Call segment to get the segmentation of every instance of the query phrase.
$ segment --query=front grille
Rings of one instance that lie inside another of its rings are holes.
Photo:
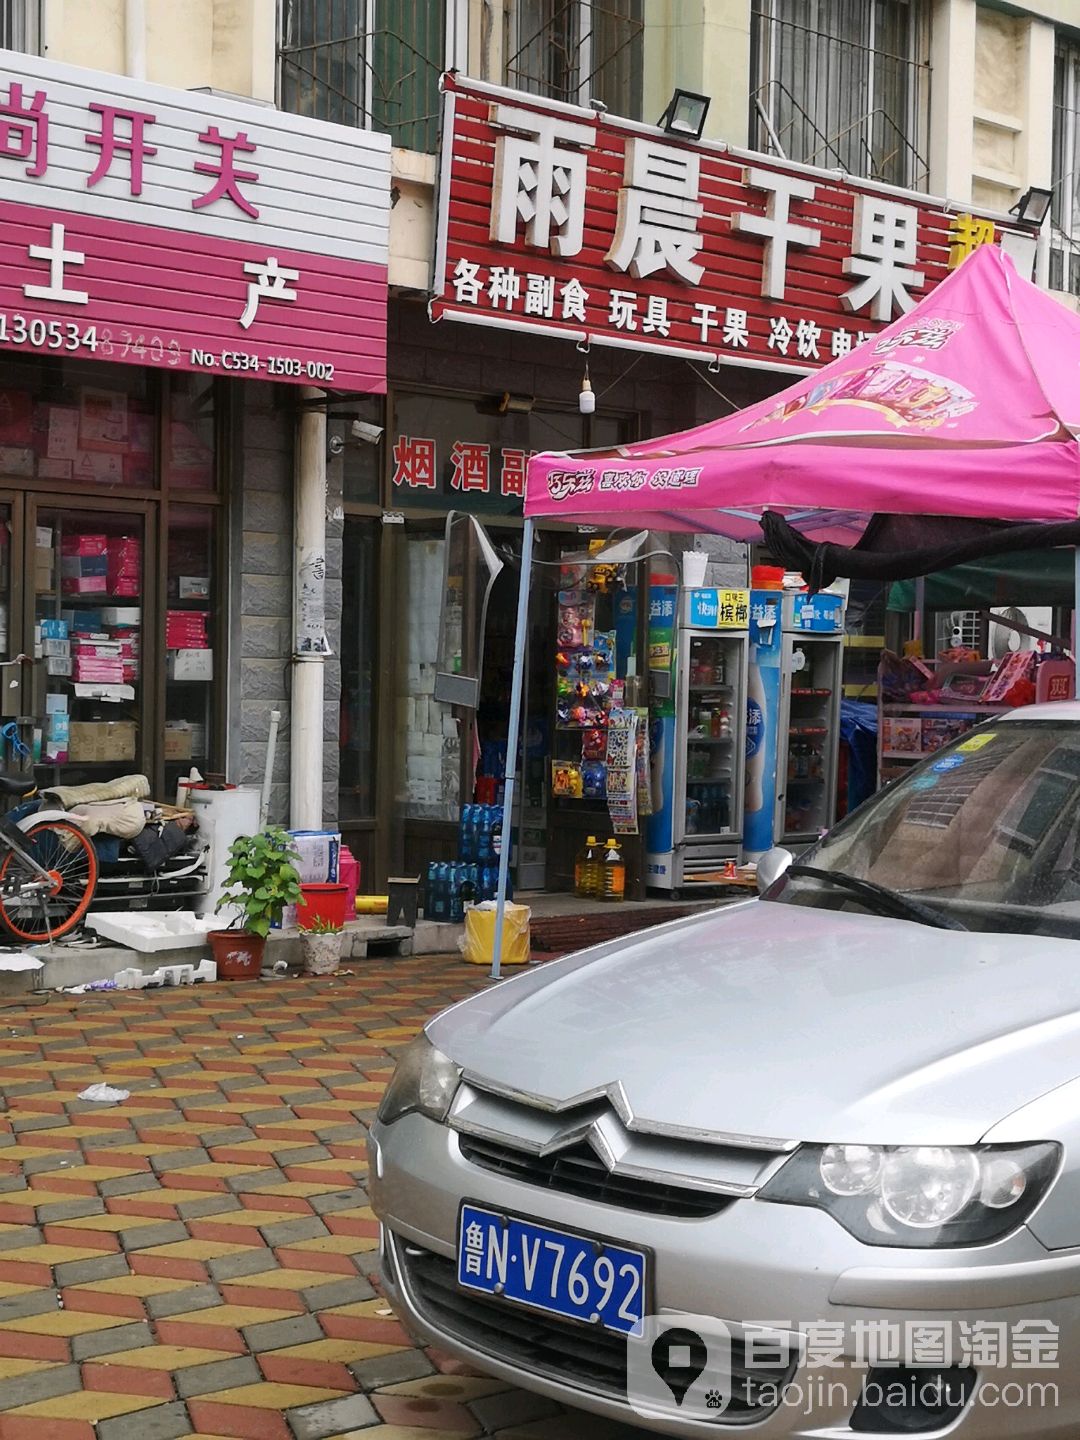
[[[624,1209],[673,1218],[702,1218],[719,1214],[734,1202],[731,1197],[656,1181],[615,1174],[609,1170],[590,1145],[585,1142],[541,1156],[514,1148],[489,1139],[461,1134],[459,1138],[460,1152],[466,1160],[486,1170],[542,1188]]]
[[[485,1298],[457,1288],[455,1262],[395,1239],[397,1268],[417,1312],[432,1328],[475,1350],[515,1367],[626,1402],[627,1374],[627,1341],[624,1336],[584,1326],[507,1302]],[[732,1397],[722,1416],[727,1424],[758,1422],[776,1408],[784,1385],[789,1381],[797,1363],[797,1356],[780,1366],[755,1362],[748,1370],[744,1343],[733,1335],[731,1342]]]

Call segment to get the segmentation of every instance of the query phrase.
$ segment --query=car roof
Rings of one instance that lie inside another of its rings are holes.
[[[1022,707],[1004,712],[1000,716],[994,717],[993,724],[1003,720],[1059,720],[1065,722],[1073,722],[1080,721],[1080,698],[1064,701],[1056,701]]]

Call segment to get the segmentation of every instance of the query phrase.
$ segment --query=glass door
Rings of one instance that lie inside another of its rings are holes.
[[[691,633],[683,656],[685,681],[685,773],[684,836],[728,837],[739,834],[742,813],[741,796],[744,730],[746,645],[744,636]]]
[[[34,562],[26,567],[25,648],[34,658],[31,710],[34,720],[34,759],[46,784],[79,784],[107,780],[131,773],[153,774],[153,744],[146,722],[146,635],[152,635],[157,598],[147,586],[147,552],[151,539],[147,506],[86,507],[75,499],[70,505],[56,501],[28,502],[26,550]]]
[[[20,569],[16,559],[21,554],[23,505],[20,497],[0,492],[0,662],[8,662],[20,653],[22,598],[13,582]],[[0,722],[5,730],[0,747],[0,769],[15,773],[26,767],[29,757],[21,754],[20,746],[32,740],[32,726],[23,718],[29,692],[23,688],[30,675],[29,667],[13,666],[0,671]],[[14,729],[8,729],[9,723],[21,721]]]
[[[835,812],[835,768],[838,743],[841,637],[817,638],[803,634],[784,636],[783,676],[786,693],[786,723],[780,738],[778,765],[782,782],[778,831],[782,842],[804,843],[815,839],[832,824]]]

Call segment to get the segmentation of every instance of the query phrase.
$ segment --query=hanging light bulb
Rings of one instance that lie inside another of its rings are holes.
[[[592,389],[587,362],[586,361],[584,374],[579,395],[579,410],[582,415],[590,415],[595,413],[596,403],[596,397]]]

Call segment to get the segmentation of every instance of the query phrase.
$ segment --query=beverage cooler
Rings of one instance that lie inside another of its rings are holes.
[[[844,604],[842,595],[801,593],[784,596],[782,607],[782,641],[775,828],[775,843],[789,849],[805,848],[835,822],[843,650]]]
[[[670,705],[654,706],[653,731],[654,812],[648,824],[647,876],[649,885],[674,892],[712,881],[727,860],[739,858],[742,839],[745,776],[749,595],[745,590],[694,589],[682,593],[682,610],[671,645]]]

